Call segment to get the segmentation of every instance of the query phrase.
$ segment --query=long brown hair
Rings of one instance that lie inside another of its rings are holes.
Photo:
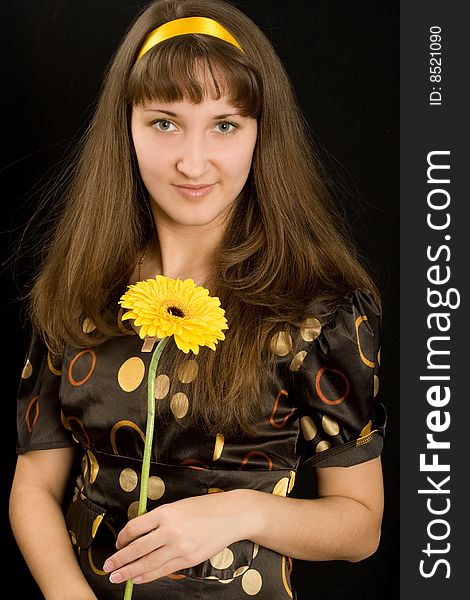
[[[203,100],[207,87],[195,75],[203,64],[217,98],[226,94],[242,113],[258,120],[258,135],[250,175],[230,215],[208,285],[211,295],[219,296],[230,326],[224,342],[218,345],[216,353],[204,347],[198,357],[199,375],[193,383],[191,414],[212,433],[249,432],[260,416],[260,382],[266,381],[275,363],[269,350],[271,338],[282,329],[298,327],[311,312],[311,302],[319,300],[332,311],[337,301],[353,288],[368,288],[379,302],[378,290],[356,256],[346,228],[335,213],[307,129],[289,79],[273,47],[261,30],[242,12],[224,0],[158,0],[147,7],[129,29],[109,66],[93,118],[83,138],[79,158],[73,169],[73,179],[68,188],[65,206],[45,252],[45,258],[30,293],[30,317],[55,352],[66,343],[84,348],[122,334],[105,309],[120,297],[140,256],[155,233],[147,193],[137,169],[129,125],[132,106],[147,100],[177,101],[186,98],[197,103]],[[154,47],[136,63],[136,57],[148,32],[165,22],[186,16],[207,16],[224,25],[238,40],[245,53],[214,37],[193,34],[175,37]],[[181,354],[169,345],[160,369],[174,372],[181,360]],[[84,332],[82,325],[85,316],[97,326],[93,338]]]

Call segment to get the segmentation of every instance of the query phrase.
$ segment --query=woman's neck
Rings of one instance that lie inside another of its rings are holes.
[[[212,268],[214,252],[220,240],[220,228],[205,227],[203,232],[200,227],[176,227],[168,228],[163,225],[156,225],[156,238],[152,240],[143,255],[136,270],[133,275],[136,281],[154,277],[159,274],[174,279],[183,279],[191,278],[197,285],[204,285],[208,279]]]

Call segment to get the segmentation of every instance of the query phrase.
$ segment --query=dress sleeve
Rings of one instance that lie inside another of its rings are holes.
[[[62,421],[59,393],[61,378],[61,367],[60,360],[51,360],[46,345],[40,337],[34,333],[31,340],[26,361],[22,371],[18,390],[17,405],[17,453],[21,454],[33,450],[70,447],[75,445],[70,431],[65,428]]]
[[[302,463],[314,467],[349,466],[367,461],[381,455],[386,418],[386,412],[379,399],[379,378],[381,313],[369,292],[362,290],[355,290],[348,295],[332,315],[321,325],[317,320],[317,331],[310,327],[310,339],[316,335],[306,348],[303,360],[294,376],[295,396],[299,405],[301,432],[299,439]]]

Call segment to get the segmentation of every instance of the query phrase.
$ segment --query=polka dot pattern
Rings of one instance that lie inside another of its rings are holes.
[[[339,431],[339,424],[332,418],[327,415],[323,415],[322,420],[322,426],[324,431],[328,434],[332,436],[338,435]]]
[[[225,493],[237,488],[252,487],[284,498],[294,491],[298,458],[313,466],[341,466],[345,463],[355,464],[356,457],[373,457],[377,450],[376,440],[381,431],[378,369],[380,354],[376,337],[378,319],[370,300],[365,295],[355,295],[341,305],[339,316],[329,313],[323,323],[311,315],[298,330],[280,331],[271,339],[272,358],[277,364],[276,374],[262,390],[262,414],[254,436],[241,439],[235,435],[207,434],[191,419],[192,385],[201,375],[198,364],[202,356],[182,355],[179,367],[164,373],[165,361],[155,379],[156,417],[152,462],[147,492],[150,509],[193,495]],[[65,348],[63,357],[51,358],[45,350],[30,350],[22,372],[22,389],[19,400],[20,426],[23,447],[48,441],[61,447],[72,443],[72,435],[82,449],[83,463],[71,504],[77,507],[78,518],[67,517],[67,528],[82,557],[86,574],[108,586],[108,579],[102,570],[103,560],[113,552],[116,533],[111,533],[111,522],[118,532],[127,520],[137,516],[142,454],[145,440],[147,375],[151,354],[142,352],[142,341],[131,331],[127,335],[88,349]],[[293,560],[243,540],[225,548],[200,565],[185,569],[150,585],[148,592],[156,596],[175,593],[175,600],[191,597],[189,585],[199,578],[229,600],[253,596],[287,600],[293,596],[290,580]],[[93,336],[93,325],[84,321],[84,330]],[[106,597],[110,588],[103,587],[97,597]],[[106,501],[106,514],[97,512]],[[335,451],[346,443],[342,452]]]
[[[85,318],[82,324],[82,329],[84,333],[88,334],[92,332],[96,329],[96,325],[88,318]]]
[[[213,461],[215,461],[219,460],[222,454],[224,446],[225,441],[225,437],[221,434],[217,434],[214,449],[213,457]]]
[[[33,368],[31,363],[28,358],[25,364],[22,371],[21,376],[23,379],[27,379],[31,376],[33,372]]]
[[[234,558],[233,552],[229,548],[225,548],[220,552],[213,556],[209,560],[213,567],[220,570],[227,569],[233,564]]]
[[[321,325],[320,321],[316,318],[310,316],[305,322],[301,330],[301,338],[307,342],[311,342],[319,336],[321,332]]]
[[[278,481],[273,490],[272,494],[285,497],[287,494],[288,487],[289,483],[289,477],[285,477]]]
[[[121,472],[119,479],[119,484],[122,489],[127,492],[131,492],[137,487],[138,483],[138,476],[135,470],[131,468],[124,468]]]
[[[127,515],[128,519],[131,520],[136,517],[138,516],[138,509],[139,503],[138,501],[134,501],[128,506]]]
[[[118,373],[118,381],[120,388],[126,392],[132,392],[142,383],[145,372],[145,365],[143,361],[140,357],[134,356],[125,361],[120,367]]]
[[[317,444],[315,449],[316,453],[324,452],[326,450],[331,447],[331,443],[329,441],[323,440]]]
[[[310,416],[305,416],[300,419],[301,427],[304,439],[308,441],[313,440],[317,433],[317,428],[315,424]]]
[[[374,375],[374,397],[376,397],[379,391],[379,379],[377,375]]]
[[[155,398],[158,400],[162,399],[166,397],[169,391],[171,382],[169,377],[165,374],[161,374],[156,377],[155,384]]]
[[[243,574],[241,584],[243,589],[245,593],[251,596],[257,595],[261,590],[263,583],[261,574],[255,569],[250,569]]]
[[[90,474],[89,478],[90,484],[94,483],[98,475],[99,469],[99,464],[97,459],[93,452],[91,450],[87,450],[87,455],[90,467]]]
[[[185,384],[190,383],[196,379],[198,372],[199,367],[195,360],[187,360],[180,365],[177,371],[177,377],[180,382]]]
[[[303,350],[304,351],[299,351],[294,357],[291,362],[288,368],[292,371],[298,371],[301,365],[307,354],[307,351]]]
[[[176,419],[181,419],[185,417],[189,409],[189,401],[187,396],[182,392],[177,392],[172,398],[170,402],[170,407],[173,414]]]
[[[292,339],[290,335],[285,331],[280,331],[273,336],[271,343],[271,347],[273,352],[279,356],[285,356],[291,351],[292,347]]]
[[[149,499],[154,500],[158,500],[164,495],[165,491],[165,483],[160,477],[156,476],[150,476],[148,480],[148,489],[147,494]]]

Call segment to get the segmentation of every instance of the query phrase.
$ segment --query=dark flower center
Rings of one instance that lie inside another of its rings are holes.
[[[185,316],[183,312],[180,308],[173,306],[171,306],[167,308],[167,311],[168,313],[178,317],[183,317]]]

